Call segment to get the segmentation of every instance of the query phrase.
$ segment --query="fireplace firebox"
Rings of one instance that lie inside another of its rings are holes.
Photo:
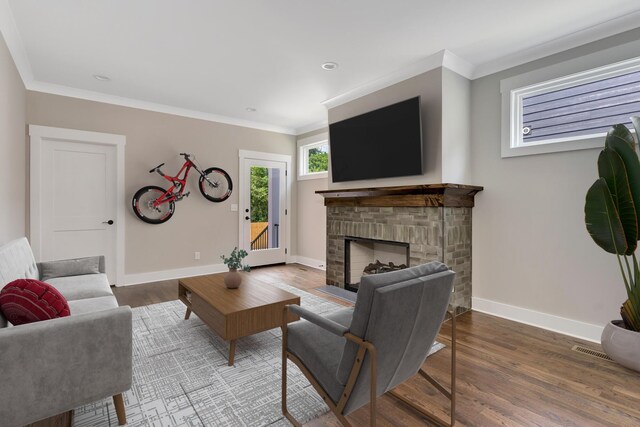
[[[410,258],[410,248],[409,243],[365,238],[349,236],[345,236],[344,241],[344,265],[345,289],[357,292],[361,278],[365,275],[400,270],[409,266]]]

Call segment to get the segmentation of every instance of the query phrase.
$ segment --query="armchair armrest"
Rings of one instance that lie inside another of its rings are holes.
[[[342,325],[336,322],[321,316],[306,309],[305,309],[298,305],[288,305],[287,308],[304,319],[328,331],[335,335],[340,336],[344,336],[348,331],[349,333],[349,328]]]
[[[125,391],[130,388],[132,377],[132,312],[128,306],[0,329],[0,421],[4,425],[25,425]]]
[[[45,281],[50,278],[71,276],[96,273],[104,273],[106,272],[104,255],[71,259],[50,261],[41,262],[37,263],[37,266],[41,280]]]

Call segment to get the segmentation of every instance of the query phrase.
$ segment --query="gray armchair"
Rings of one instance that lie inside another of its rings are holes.
[[[455,317],[452,317],[452,370],[450,391],[427,374],[422,367],[444,319],[452,290],[454,274],[443,263],[434,262],[394,272],[362,277],[355,308],[341,310],[324,318],[296,305],[290,305],[284,310],[291,310],[305,320],[290,324],[283,323],[282,404],[283,415],[297,427],[301,424],[287,411],[287,359],[293,360],[344,426],[351,426],[345,416],[370,402],[370,425],[374,427],[376,420],[376,398],[388,391],[439,425],[451,425],[455,424]],[[447,423],[390,390],[418,373],[451,401],[451,422]]]

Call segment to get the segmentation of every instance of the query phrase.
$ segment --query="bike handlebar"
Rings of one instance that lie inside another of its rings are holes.
[[[191,155],[187,153],[181,153],[179,154],[185,158],[185,159],[189,160],[189,159]]]

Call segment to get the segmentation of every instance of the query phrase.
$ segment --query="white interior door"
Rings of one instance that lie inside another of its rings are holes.
[[[244,159],[241,169],[242,181],[240,211],[242,215],[240,225],[241,230],[240,247],[244,249],[249,253],[247,263],[254,266],[282,263],[286,261],[286,250],[287,223],[286,219],[287,209],[287,162],[259,159]]]
[[[44,261],[101,255],[105,256],[106,270],[110,283],[115,284],[117,279],[119,225],[118,204],[118,147],[114,145],[100,144],[93,141],[69,140],[62,138],[46,138],[40,137],[38,158],[34,163],[40,166],[37,172],[32,169],[32,190],[36,187],[36,194],[32,194],[32,243],[37,260]]]

